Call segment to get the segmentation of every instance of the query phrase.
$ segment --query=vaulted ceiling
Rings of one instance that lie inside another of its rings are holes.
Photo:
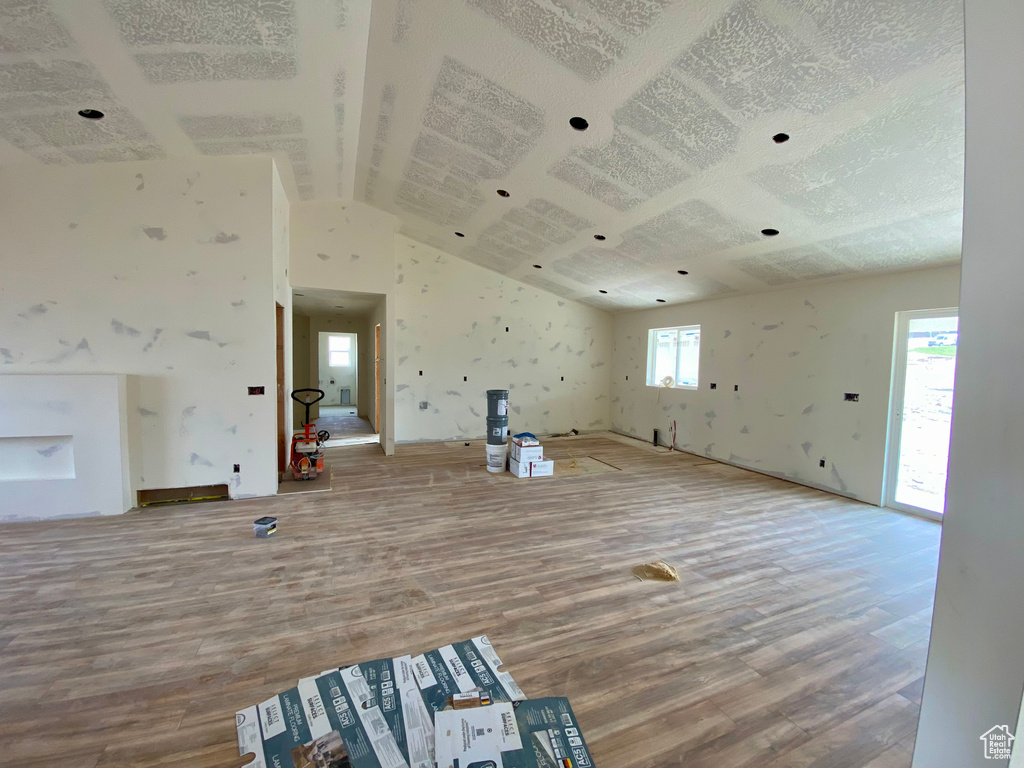
[[[646,307],[888,270],[956,262],[960,251],[963,157],[963,4],[947,0],[351,0],[0,0],[0,163],[84,163],[179,156],[266,153],[277,157],[291,199],[354,198],[396,214],[402,233],[480,265],[567,297],[612,309]],[[103,120],[87,121],[76,113],[83,108],[102,110]],[[571,118],[585,118],[586,130],[573,128]]]

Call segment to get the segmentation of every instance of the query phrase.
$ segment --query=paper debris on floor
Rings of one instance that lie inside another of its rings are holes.
[[[662,561],[657,561],[652,563],[635,566],[633,570],[634,575],[643,580],[680,581],[679,575],[674,567]]]
[[[529,702],[510,674],[498,668],[503,664],[485,635],[412,656],[379,659],[325,672],[299,680],[297,686],[236,714],[236,727],[240,754],[255,753],[255,758],[247,768],[427,768],[475,765],[477,751],[487,749],[495,768],[564,768],[571,765],[586,768],[592,764],[567,699],[540,699]],[[509,736],[497,742],[465,732],[457,739],[450,728],[477,721],[499,722]],[[476,744],[471,754],[457,751]],[[442,762],[442,755],[451,755],[452,762]],[[446,744],[435,750],[438,737]],[[465,715],[462,720],[452,720],[451,715]]]

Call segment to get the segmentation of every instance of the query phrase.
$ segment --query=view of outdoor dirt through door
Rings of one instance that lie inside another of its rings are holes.
[[[906,374],[900,435],[898,472],[895,493],[895,502],[937,513],[943,514],[953,401],[954,379],[958,338],[958,316],[910,318],[907,339]]]

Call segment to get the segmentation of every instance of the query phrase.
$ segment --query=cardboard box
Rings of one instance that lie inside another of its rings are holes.
[[[530,467],[529,463],[521,463],[514,459],[511,459],[509,463],[509,470],[515,477],[522,478],[526,478],[530,477]]]
[[[567,698],[552,697],[522,701],[515,707],[509,703],[497,703],[480,708],[440,711],[435,716],[436,765],[440,768],[449,768],[456,765],[491,766],[498,768],[547,768],[551,766],[571,766],[575,768],[592,768],[593,761]]]
[[[554,460],[534,461],[530,463],[530,477],[538,477],[553,476],[554,464]]]
[[[533,446],[520,446],[513,443],[511,457],[517,461],[524,463],[543,460],[543,447],[539,445]]]
[[[543,461],[521,462],[511,459],[509,466],[509,470],[515,477],[522,478],[553,476],[554,460]]]
[[[435,768],[434,715],[457,697],[461,703],[471,692],[479,706],[450,710],[462,712],[525,700],[525,695],[508,672],[498,670],[503,664],[485,635],[417,655],[382,659],[324,672],[298,681],[298,686],[235,714],[240,756],[252,752],[257,756],[245,768],[292,768],[315,765],[344,765],[353,768]]]

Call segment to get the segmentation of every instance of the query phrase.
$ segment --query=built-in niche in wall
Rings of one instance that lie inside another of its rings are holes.
[[[0,437],[0,482],[11,481],[63,480],[75,478],[73,438],[70,434],[57,436],[34,436]]]

